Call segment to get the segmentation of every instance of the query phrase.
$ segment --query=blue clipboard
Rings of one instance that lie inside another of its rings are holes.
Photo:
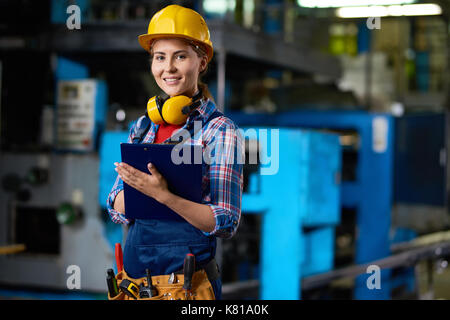
[[[202,151],[202,146],[185,145],[181,149],[179,144],[139,144],[121,143],[121,149],[122,161],[135,168],[145,173],[149,173],[147,165],[150,161],[168,182],[169,190],[173,193],[188,200],[201,203],[202,199],[202,163],[198,161],[198,156]],[[124,190],[125,214],[127,219],[157,219],[184,220],[181,216],[166,206],[130,186],[124,182]],[[180,157],[174,162],[180,162],[180,158],[187,160],[183,163],[177,164],[173,162],[171,157],[173,149],[178,146],[176,151]]]

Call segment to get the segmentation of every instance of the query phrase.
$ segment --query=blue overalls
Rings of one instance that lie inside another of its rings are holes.
[[[145,269],[149,268],[152,275],[165,275],[182,270],[185,256],[188,252],[194,254],[196,261],[196,265],[202,267],[215,257],[216,249],[216,240],[215,236],[206,236],[203,232],[184,220],[142,219],[137,219],[130,223],[128,233],[124,249],[124,268],[129,277],[134,278],[146,277]],[[214,293],[217,300],[221,299],[221,280],[220,278],[211,282]],[[223,114],[217,111],[209,117],[205,123]]]

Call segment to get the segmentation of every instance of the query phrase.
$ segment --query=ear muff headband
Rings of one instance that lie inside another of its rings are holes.
[[[189,105],[183,107],[182,110],[181,110],[184,115],[187,115],[197,108],[197,107],[201,105],[201,101],[199,100]]]
[[[159,113],[163,122],[166,122],[163,115],[163,106],[165,102],[160,96],[156,96],[155,102],[156,100],[156,106]]]
[[[200,89],[198,93],[195,95],[194,95],[192,99],[193,103],[182,108],[182,113],[186,115],[187,115],[201,105],[201,100],[200,100],[203,95],[202,94],[202,90]]]

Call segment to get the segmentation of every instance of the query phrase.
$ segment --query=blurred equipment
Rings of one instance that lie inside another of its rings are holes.
[[[342,184],[334,187],[339,190],[340,197],[334,202],[330,192],[318,192],[311,187],[324,188],[323,181],[336,181],[336,170],[333,174],[322,169],[318,169],[319,173],[331,175],[332,179],[322,176],[322,180],[316,179],[318,185],[305,186],[314,198],[323,194],[316,203],[317,208],[325,208],[325,200],[330,207],[328,212],[341,211],[340,218],[332,220],[337,227],[331,236],[333,247],[336,242],[336,252],[331,251],[331,260],[339,258],[346,264],[360,264],[385,257],[390,254],[390,240],[389,233],[391,225],[393,143],[393,118],[387,114],[374,114],[363,112],[337,112],[289,111],[268,117],[262,113],[249,115],[237,112],[228,114],[241,127],[245,125],[263,125],[281,127],[318,129],[337,133],[341,136],[338,143],[342,145]],[[387,285],[378,290],[369,290],[366,285],[367,275],[362,275],[356,281],[349,298],[364,299],[389,299],[391,288]],[[316,166],[325,164],[324,159],[331,159],[331,147],[321,149],[317,143],[318,153],[310,153],[312,163]],[[307,216],[325,223],[326,210],[309,209]],[[389,283],[389,270],[382,270],[381,275],[383,283]],[[310,237],[322,245],[321,237],[313,232]],[[282,191],[297,189],[287,186],[286,179],[279,183],[286,187]],[[288,161],[291,171],[296,160],[292,159]],[[332,265],[327,269],[317,270],[317,272],[325,272],[332,269]],[[325,250],[310,250],[314,255]],[[266,271],[261,270],[263,284]],[[284,153],[292,147],[286,146],[282,149]],[[244,197],[244,208],[250,203]],[[306,191],[297,191],[297,197]],[[289,212],[293,209],[284,209],[283,212]],[[325,150],[330,153],[325,157]],[[309,252],[306,248],[302,254]],[[299,208],[307,207],[299,204]],[[324,217],[318,213],[323,211]],[[326,266],[323,262],[318,266]],[[303,149],[301,154],[307,154]],[[262,235],[266,237],[264,229]],[[330,164],[327,168],[333,168]],[[342,219],[342,225],[338,225]],[[342,265],[334,265],[335,268]]]
[[[356,265],[362,266],[375,261],[396,261],[391,267],[387,266],[381,272],[382,287],[378,290],[370,290],[366,285],[369,274],[360,273],[353,286],[346,285],[330,286],[331,292],[319,291],[320,296],[315,296],[316,293],[304,292],[306,296],[318,298],[342,297],[360,299],[389,299],[393,297],[413,294],[417,291],[414,270],[408,263],[409,256],[404,255],[393,257],[391,253],[398,243],[405,243],[416,237],[417,232],[423,233],[446,229],[449,225],[448,206],[447,146],[448,142],[445,137],[448,132],[448,116],[444,114],[411,114],[397,119],[388,114],[360,112],[337,112],[291,111],[274,115],[233,113],[228,115],[241,126],[261,124],[279,127],[297,127],[322,130],[338,133],[342,148],[341,223],[335,230],[334,238],[336,245],[334,259],[336,271],[327,272],[323,269],[323,279],[330,279],[338,274],[347,272]],[[253,200],[247,192],[243,201],[244,210],[248,210]],[[263,268],[261,277],[263,294],[265,290],[265,272]],[[283,180],[283,191],[293,189]],[[316,154],[311,156],[316,163],[320,163]],[[263,237],[267,236],[263,225]],[[305,253],[309,242],[305,241]],[[291,171],[295,168],[290,160]],[[317,217],[316,210],[311,216]],[[310,278],[322,278],[319,276],[311,276]],[[322,236],[316,239],[324,241]],[[312,282],[308,281],[309,289]],[[330,199],[328,194],[324,199]],[[315,253],[324,251],[314,250]]]
[[[448,158],[447,139],[449,119],[447,113],[436,113],[423,112],[409,114],[395,119],[396,126],[395,183],[394,196],[393,221],[397,227],[409,229],[421,234],[445,230],[450,224],[448,213],[448,182],[447,178]]]
[[[104,233],[104,225],[99,215],[100,209],[98,203],[98,180],[93,178],[98,176],[98,157],[94,154],[21,154],[5,152],[0,155],[0,161],[2,186],[11,192],[0,192],[0,241],[2,245],[22,244],[26,246],[25,250],[11,256],[0,256],[1,268],[0,283],[15,286],[27,286],[52,289],[67,290],[67,268],[72,265],[80,266],[81,273],[81,288],[86,291],[101,292],[105,291],[104,276],[105,267],[113,263],[113,255]],[[47,158],[48,174],[36,174],[38,178],[26,179],[27,173],[40,171],[33,170],[43,157]],[[21,196],[20,190],[27,190],[27,197]],[[35,270],[39,270],[40,276],[35,276]],[[36,182],[29,185],[26,180]]]
[[[257,126],[258,116],[253,115],[230,114],[231,119],[238,123],[248,144],[249,155],[244,166],[244,175],[248,177],[242,201],[243,227],[235,236],[236,253],[233,260],[228,261],[230,247],[228,241],[224,242],[222,270],[224,274],[237,274],[245,276],[255,263],[259,263],[257,274],[252,275],[260,278],[261,283],[259,295],[251,298],[272,299],[299,299],[301,295],[301,278],[311,274],[329,271],[333,268],[335,226],[339,224],[341,153],[338,135],[291,128],[273,129]],[[248,227],[261,215],[261,223],[258,231]],[[248,280],[242,277],[236,280]],[[260,241],[256,236],[260,233]],[[257,163],[259,168],[254,171]],[[260,257],[253,257],[259,253]]]
[[[94,151],[98,146],[98,140],[104,126],[106,116],[107,90],[106,85],[103,81],[88,79],[72,81],[64,80],[59,81],[58,86],[56,117],[57,126],[55,148],[62,151],[82,151],[80,152]]]
[[[38,287],[42,290],[68,290],[67,280],[69,267],[75,265],[81,270],[80,285],[83,292],[104,292],[104,274],[105,266],[111,265],[113,260],[112,249],[104,233],[105,225],[100,218],[100,207],[98,203],[98,180],[99,160],[95,152],[104,126],[107,102],[107,90],[104,81],[86,78],[89,72],[86,66],[59,56],[55,61],[54,74],[57,86],[56,95],[56,104],[52,128],[40,128],[57,133],[45,152],[4,152],[0,154],[0,178],[4,192],[0,192],[0,243],[7,245],[20,243],[25,245],[25,250],[13,256],[0,257],[0,262],[3,271],[0,275],[0,282],[12,286]],[[40,270],[40,277],[35,276],[35,270]],[[55,151],[50,153],[48,149]]]
[[[22,252],[26,250],[26,246],[23,244],[16,244],[14,245],[4,246],[0,247],[0,255],[12,254]]]
[[[57,210],[56,215],[58,222],[61,224],[71,225],[73,223],[79,220],[81,220],[82,216],[82,212],[80,208],[78,206],[68,202],[65,202],[60,205]]]

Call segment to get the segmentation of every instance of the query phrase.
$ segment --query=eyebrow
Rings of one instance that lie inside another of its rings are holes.
[[[184,50],[179,50],[173,53],[176,54],[184,52],[184,53],[188,53],[188,51]],[[163,52],[161,52],[157,51],[159,52],[154,52],[154,54],[159,54],[164,55],[167,53]]]

